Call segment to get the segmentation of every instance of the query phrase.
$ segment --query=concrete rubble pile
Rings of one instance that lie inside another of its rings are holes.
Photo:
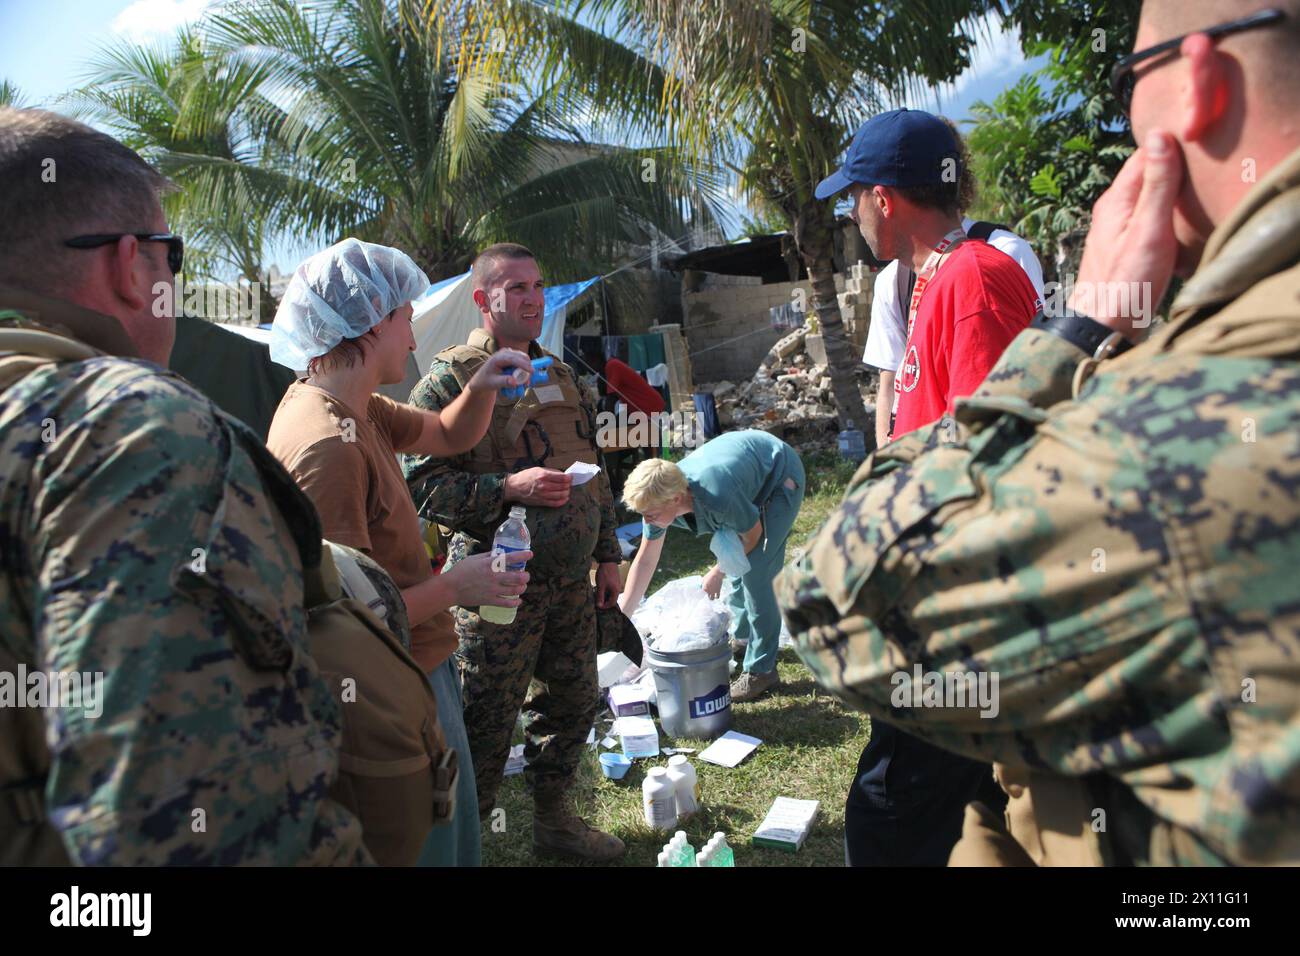
[[[789,443],[802,453],[836,449],[839,429],[825,353],[820,337],[804,327],[783,338],[771,350],[750,381],[739,383],[725,381],[699,386],[698,391],[712,392],[722,430],[756,428],[771,432]],[[858,377],[858,387],[871,412],[874,408],[876,377],[861,365]],[[855,427],[866,431],[872,427],[871,422],[855,423]]]

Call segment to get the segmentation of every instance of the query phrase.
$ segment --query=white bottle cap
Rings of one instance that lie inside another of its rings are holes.
[[[683,755],[674,755],[669,758],[668,764],[670,767],[682,765],[688,763],[687,757]]]

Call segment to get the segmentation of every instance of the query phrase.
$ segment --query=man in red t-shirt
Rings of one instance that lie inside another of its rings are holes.
[[[881,114],[866,122],[855,135],[842,168],[820,183],[814,193],[821,200],[848,189],[853,203],[852,217],[878,261],[898,260],[915,271],[916,281],[907,309],[908,340],[903,363],[896,376],[892,439],[932,423],[952,409],[956,399],[973,394],[1011,340],[1028,325],[1040,304],[1034,287],[1017,261],[980,240],[966,238],[960,208],[961,150],[948,125],[930,113],[901,109]],[[991,766],[949,753],[882,722],[875,722],[846,804],[846,858],[850,865],[944,865],[960,833],[965,805],[975,799],[1000,810],[1006,800],[993,783]]]
[[[896,409],[891,437],[897,437],[931,423],[952,410],[955,399],[973,394],[1008,344],[1026,327],[1042,303],[1022,267],[1013,259],[983,241],[968,238],[957,243],[939,262],[938,270],[920,295],[903,362],[895,379]],[[960,226],[959,215],[953,220]]]

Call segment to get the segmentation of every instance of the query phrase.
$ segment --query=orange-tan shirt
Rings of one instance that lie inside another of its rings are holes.
[[[361,550],[386,570],[400,589],[412,587],[434,575],[420,533],[419,519],[396,457],[396,451],[412,448],[423,426],[419,412],[374,393],[362,417],[331,393],[300,380],[289,387],[273,418],[266,445],[316,505],[326,539]],[[457,644],[451,613],[443,611],[412,629],[412,655],[427,673],[449,659]]]

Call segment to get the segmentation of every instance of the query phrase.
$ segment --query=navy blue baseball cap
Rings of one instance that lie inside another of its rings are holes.
[[[958,144],[947,124],[936,116],[924,111],[897,109],[872,117],[858,129],[847,151],[842,167],[819,183],[815,191],[816,199],[825,199],[846,190],[854,183],[903,187],[928,185],[953,181],[951,172],[946,180],[945,171],[954,169],[959,177],[960,152]],[[954,164],[944,164],[950,158]]]

